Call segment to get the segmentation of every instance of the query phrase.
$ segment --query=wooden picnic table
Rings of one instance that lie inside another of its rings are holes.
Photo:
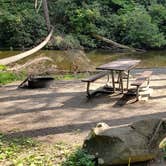
[[[96,69],[101,70],[106,70],[110,71],[112,78],[112,85],[113,91],[114,93],[116,89],[115,88],[115,82],[116,84],[115,77],[115,72],[118,72],[118,77],[119,89],[121,89],[122,93],[124,93],[123,78],[124,72],[127,72],[127,79],[126,77],[127,81],[127,85],[126,90],[128,90],[129,82],[129,75],[131,70],[137,66],[140,62],[140,60],[126,59],[121,59],[117,60],[110,62],[106,64],[104,64],[96,68]]]

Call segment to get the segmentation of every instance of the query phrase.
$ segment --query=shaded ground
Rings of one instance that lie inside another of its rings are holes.
[[[87,100],[85,93],[86,85],[80,81],[55,81],[51,87],[47,89],[17,89],[18,83],[1,87],[0,88],[0,132],[9,133],[13,135],[23,135],[37,138],[43,141],[50,142],[62,141],[69,143],[81,143],[91,128],[95,126],[99,122],[105,122],[111,125],[117,125],[129,123],[140,119],[156,117],[166,118],[166,77],[165,73],[156,73],[152,77],[151,86],[154,91],[148,102],[137,102],[128,104],[121,100],[122,96],[121,94],[105,95],[96,96],[90,100]],[[97,82],[96,86],[98,86],[105,80]]]

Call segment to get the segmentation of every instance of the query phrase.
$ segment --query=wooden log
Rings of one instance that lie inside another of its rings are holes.
[[[137,49],[121,44],[116,42],[110,39],[109,39],[97,34],[92,34],[93,37],[97,39],[107,43],[116,48],[124,49],[134,52],[138,51],[140,52],[144,52],[146,51],[141,49]]]

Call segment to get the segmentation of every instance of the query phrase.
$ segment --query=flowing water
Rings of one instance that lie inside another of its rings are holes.
[[[100,50],[92,50],[94,51],[86,52],[87,57],[90,59],[91,64],[92,64],[96,67],[102,64],[107,63],[114,60],[122,58],[141,59],[141,62],[138,67],[143,68],[156,68],[166,67],[166,51],[150,51],[143,53],[112,53],[108,51]],[[61,69],[69,69],[70,66],[68,65],[69,61],[69,59],[64,59],[65,56],[66,58],[66,51],[48,50],[42,50],[37,53],[31,56],[24,59],[25,60],[20,61],[20,63],[23,63],[29,60],[39,56],[45,56],[50,57],[54,60],[56,65]],[[0,51],[0,59],[3,58],[15,55],[19,53],[19,51]]]

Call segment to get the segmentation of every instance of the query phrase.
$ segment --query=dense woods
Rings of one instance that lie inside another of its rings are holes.
[[[80,47],[93,48],[107,47],[106,43],[94,38],[94,34],[99,35],[125,45],[138,48],[151,49],[162,49],[166,47],[166,0],[81,0],[48,0],[48,6],[50,17],[50,21],[54,28],[54,32],[53,39],[48,46],[49,48],[58,49],[76,48]],[[34,0],[25,1],[19,0],[0,0],[0,48],[16,48],[33,47],[42,41],[48,33],[46,24],[45,22],[43,8],[35,9]],[[38,2],[40,7],[40,0]]]

